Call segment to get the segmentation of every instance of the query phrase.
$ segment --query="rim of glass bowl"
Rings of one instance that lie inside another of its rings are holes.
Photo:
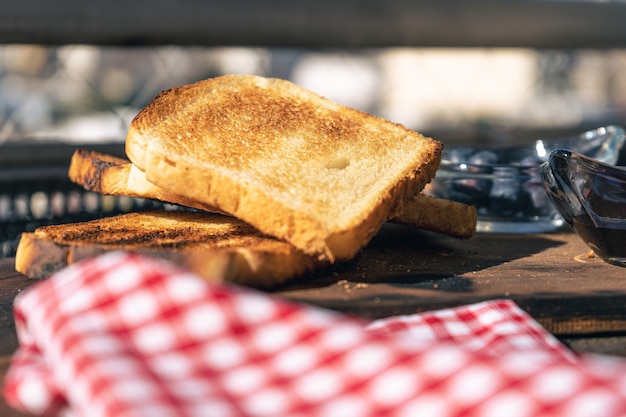
[[[518,162],[509,162],[490,164],[480,164],[465,162],[456,162],[445,158],[450,151],[444,150],[437,176],[458,176],[458,174],[465,174],[477,178],[491,177],[498,178],[526,177],[538,175],[539,166],[548,160],[552,151],[558,149],[566,149],[590,158],[612,165],[616,163],[621,149],[626,141],[625,129],[617,125],[609,125],[585,131],[579,134],[567,137],[550,139],[538,139],[532,143],[521,145],[480,149],[481,148],[463,147],[475,151],[491,151],[501,155],[506,153],[513,154],[515,158],[507,158],[519,161],[524,156],[537,158],[537,164],[525,164]],[[593,140],[605,136],[600,146],[595,146],[600,150],[597,155],[588,155],[576,149],[588,144],[592,144]],[[498,175],[482,171],[488,169],[495,170],[501,168],[509,169],[511,173],[505,175],[502,169]],[[518,170],[518,174],[512,176],[513,169]]]

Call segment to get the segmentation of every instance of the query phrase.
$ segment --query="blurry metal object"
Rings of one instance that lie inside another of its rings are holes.
[[[626,27],[623,23],[626,12],[626,3],[622,1],[503,0],[421,0],[329,1],[279,0],[260,2],[239,0],[217,1],[112,0],[104,2],[73,0],[50,1],[44,0],[5,0],[0,3],[0,43],[143,45],[173,44],[182,45],[221,45],[319,47],[456,46],[562,48],[610,48],[626,46]]]
[[[77,145],[49,144],[31,144],[27,145],[8,145],[0,147],[0,257],[14,256],[21,233],[25,231],[32,231],[39,226],[88,220],[108,215],[113,215],[125,212],[160,207],[164,204],[147,200],[124,197],[105,196],[86,191],[69,180],[67,175],[71,154]],[[90,144],[90,149],[97,149],[119,156],[123,150],[120,145]]]

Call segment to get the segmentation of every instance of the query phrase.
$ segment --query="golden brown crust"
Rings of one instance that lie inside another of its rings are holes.
[[[146,185],[141,181],[129,181],[133,168],[130,161],[96,152],[77,149],[74,154],[69,172],[70,178],[87,189],[105,194],[127,195],[155,199],[171,203],[181,204],[200,209],[206,209],[206,205],[199,202],[187,199],[175,193],[169,193],[165,190],[153,184]],[[401,214],[391,220],[398,223],[460,238],[469,238],[474,234],[476,226],[476,209],[473,207],[421,194],[405,202],[398,210],[402,210]]]
[[[177,211],[152,211],[139,213],[132,213],[86,222],[40,227],[33,232],[23,234],[17,249],[15,265],[16,270],[32,278],[42,278],[63,267],[86,257],[114,250],[124,250],[171,260],[188,268],[209,280],[221,282],[228,281],[261,288],[272,287],[293,278],[311,273],[325,265],[305,255],[289,244],[263,235],[251,226],[230,217],[212,213]]]
[[[133,121],[127,137],[126,148],[130,160],[143,171],[150,182],[220,209],[253,225],[263,232],[288,241],[308,254],[330,260],[352,258],[370,239],[389,216],[401,209],[404,200],[419,192],[434,175],[441,159],[441,144],[394,123],[342,106],[286,81],[249,76],[225,76],[162,92]]]
[[[244,170],[250,168],[250,164],[269,153],[276,152],[277,138],[298,134],[310,135],[300,144],[305,148],[299,151],[312,157],[327,157],[328,149],[318,145],[332,143],[334,147],[343,142],[351,142],[362,137],[364,125],[382,120],[357,110],[337,105],[311,92],[304,92],[287,81],[246,76],[223,76],[163,91],[133,119],[132,129],[150,131],[156,128],[159,135],[167,135],[176,142],[172,148],[185,148],[193,152],[206,153],[231,169]],[[146,168],[132,151],[128,155],[141,169]],[[396,124],[394,128],[405,129],[408,135],[408,130]]]
[[[68,176],[72,181],[83,186],[87,190],[105,194],[119,195],[117,194],[128,195],[129,190],[125,189],[125,183],[123,179],[128,177],[128,173],[130,168],[130,164],[127,165],[123,159],[105,154],[97,153],[82,149],[77,149],[72,156]]]
[[[476,231],[477,219],[477,212],[476,207],[449,200],[442,199],[420,193],[407,203],[402,214],[396,217],[391,219],[392,222],[421,228],[422,229],[443,234],[462,239],[466,239],[472,237]]]
[[[31,278],[38,279],[44,278],[66,265],[67,253],[66,248],[58,245],[51,241],[39,239],[34,233],[30,233],[24,232],[21,236],[17,249],[15,259],[15,270]]]
[[[90,191],[108,195],[126,196],[159,200],[163,202],[201,209],[213,212],[221,212],[216,208],[195,200],[168,191],[147,181],[143,172],[137,169],[128,160],[100,153],[78,148],[73,154],[68,172],[70,180]]]

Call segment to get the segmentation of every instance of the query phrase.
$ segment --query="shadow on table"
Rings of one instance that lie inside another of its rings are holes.
[[[472,282],[461,275],[481,270],[530,256],[550,248],[561,246],[563,242],[540,235],[512,235],[478,234],[466,241],[393,224],[385,224],[380,231],[353,261],[333,267],[315,277],[296,280],[280,290],[308,289],[326,286],[342,280],[371,284],[383,283],[414,288],[435,289],[440,291],[459,292],[467,292],[472,290]]]

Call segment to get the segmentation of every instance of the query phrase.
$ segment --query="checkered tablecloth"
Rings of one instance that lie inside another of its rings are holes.
[[[4,394],[9,405],[36,415],[100,417],[174,417],[313,416],[362,417],[375,416],[426,417],[487,416],[502,417],[558,416],[569,417],[603,417],[626,416],[626,361],[615,357],[573,354],[511,301],[499,300],[445,310],[368,322],[237,286],[212,284],[169,264],[124,253],[110,253],[69,267],[20,294],[15,301],[15,315],[20,345],[5,379]]]

